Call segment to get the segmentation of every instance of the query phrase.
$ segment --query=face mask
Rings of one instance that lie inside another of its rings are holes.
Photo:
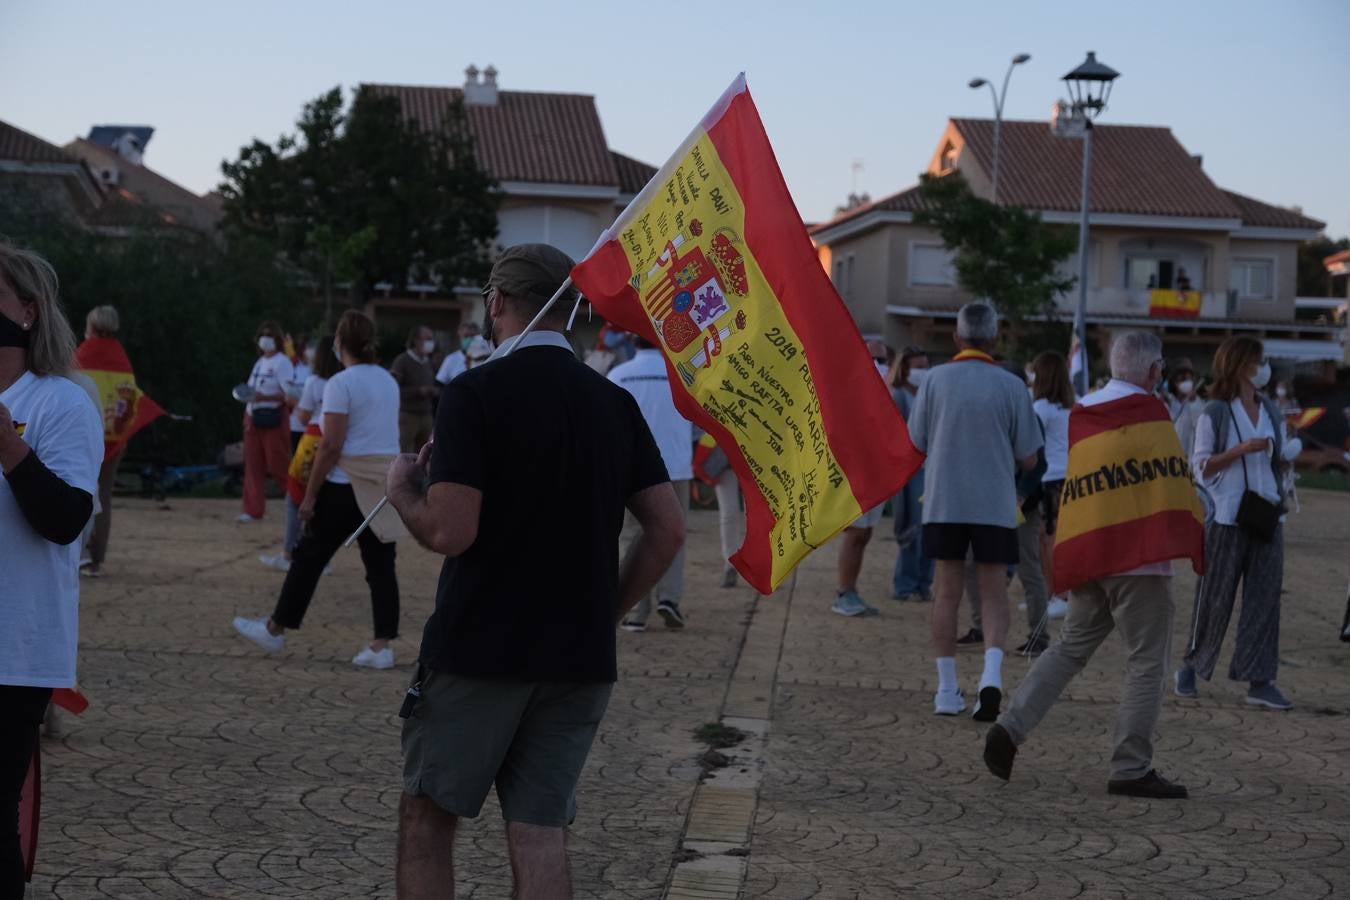
[[[4,314],[0,314],[0,347],[28,348],[30,341],[30,332]]]
[[[1254,388],[1261,389],[1269,382],[1272,373],[1271,368],[1268,362],[1263,361],[1259,366],[1254,376],[1249,379]]]
[[[1191,394],[1194,389],[1194,381],[1188,379],[1178,382],[1176,386],[1178,394],[1183,396]]]
[[[888,374],[888,368],[884,361],[878,361],[874,360],[874,365],[879,374],[884,380]]]
[[[1282,386],[1277,388],[1275,392],[1277,397],[1282,399],[1287,397],[1287,389]]]
[[[1026,377],[1026,381],[1028,385],[1034,385],[1035,381],[1035,374],[1034,370],[1027,370],[1025,373]]]
[[[433,340],[427,340],[422,342],[422,354],[428,356],[434,352],[437,343]]]
[[[337,360],[341,361],[342,357],[340,344],[335,340],[332,345],[332,349],[334,356]]]
[[[312,365],[314,363],[316,356],[316,350],[312,347],[307,347],[304,352],[304,358],[306,362]]]
[[[258,347],[265,353],[269,353],[276,350],[276,343],[274,338],[268,335],[264,335],[258,338]]]
[[[917,389],[922,386],[929,373],[929,369],[917,368],[909,371],[907,378],[908,383]]]

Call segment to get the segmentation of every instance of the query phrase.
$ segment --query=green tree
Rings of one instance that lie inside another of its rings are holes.
[[[273,146],[257,140],[242,149],[237,160],[222,163],[226,234],[232,239],[245,234],[272,244],[289,264],[307,273],[315,290],[330,301],[334,282],[350,283],[352,303],[359,304],[377,283],[387,282],[402,290],[409,282],[441,284],[448,290],[461,281],[480,281],[489,267],[488,250],[496,234],[498,197],[493,179],[478,165],[461,106],[452,105],[438,131],[425,131],[403,115],[398,99],[363,88],[354,90],[349,108],[344,109],[341,88],[335,88],[305,105],[293,135],[282,136]]]
[[[975,195],[959,172],[939,176],[928,174],[919,176],[924,208],[914,214],[914,222],[934,228],[955,255],[954,265],[958,284],[976,297],[989,297],[1010,323],[1015,342],[1024,342],[1028,334],[1027,317],[1042,314],[1053,317],[1056,296],[1070,290],[1077,279],[1061,275],[1058,266],[1074,252],[1078,241],[1072,229],[1044,224],[1038,214],[1016,206],[998,205]]]
[[[1325,269],[1323,261],[1326,257],[1350,248],[1350,238],[1343,237],[1334,241],[1324,234],[1312,240],[1301,243],[1298,248],[1297,265],[1297,280],[1296,291],[1298,296],[1313,297],[1334,296],[1332,277]]]

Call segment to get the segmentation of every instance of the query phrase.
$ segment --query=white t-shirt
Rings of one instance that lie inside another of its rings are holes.
[[[75,684],[78,618],[80,540],[62,547],[42,537],[29,525],[6,479],[0,475],[0,684],[45,687],[69,687]],[[53,473],[72,486],[96,497],[98,475],[104,452],[102,415],[81,387],[66,379],[54,376],[39,377],[28,371],[0,396],[36,457]]]
[[[462,351],[456,351],[446,356],[435,377],[436,381],[442,384],[447,384],[456,377],[467,370],[466,354]]]
[[[310,413],[310,422],[322,426],[322,405],[323,393],[328,380],[318,375],[310,375],[306,381],[296,408],[297,412],[301,410]]]
[[[676,409],[673,398],[666,365],[662,352],[656,349],[639,349],[632,360],[614,367],[607,376],[611,381],[627,390],[636,400],[660,451],[672,481],[692,479],[692,425]]]
[[[303,388],[307,383],[312,374],[311,367],[303,360],[294,364],[291,385],[298,386],[303,394]],[[297,405],[290,415],[289,426],[292,432],[304,431],[305,426],[299,419],[296,413]]]
[[[348,368],[329,379],[322,392],[322,414],[345,414],[348,418],[347,434],[341,453],[348,456],[381,455],[397,455],[400,451],[398,417],[401,391],[397,382],[383,367],[371,364],[361,364]],[[340,466],[335,466],[326,480],[339,484],[349,484],[350,479]]]
[[[1068,429],[1070,410],[1052,402],[1045,398],[1034,401],[1033,408],[1041,423],[1045,433],[1045,452],[1047,463],[1047,469],[1042,482],[1061,481],[1066,477],[1068,457]]]
[[[1237,513],[1244,492],[1249,489],[1273,504],[1281,501],[1281,490],[1271,466],[1269,450],[1246,454],[1209,478],[1201,478],[1215,505],[1215,523],[1235,526]],[[1225,423],[1220,423],[1220,433],[1226,437],[1223,449],[1231,448],[1251,438],[1265,438],[1273,443],[1276,429],[1263,404],[1259,404],[1259,423],[1253,425],[1239,398],[1229,403],[1230,412]],[[1193,471],[1199,475],[1216,451],[1214,443],[1214,426],[1208,414],[1201,413],[1197,421],[1192,460]],[[1288,458],[1289,450],[1287,441],[1284,454]]]
[[[270,357],[259,356],[251,372],[248,384],[259,394],[277,395],[284,393],[285,384],[293,380],[294,368],[290,360],[283,353],[277,352]],[[247,404],[247,412],[251,413],[255,408],[276,407],[280,405],[278,401],[257,401]]]

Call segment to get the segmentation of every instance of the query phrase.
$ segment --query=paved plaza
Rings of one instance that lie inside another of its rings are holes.
[[[1191,800],[1164,802],[1106,796],[1105,782],[1122,662],[1113,638],[1023,748],[1007,785],[987,773],[980,758],[985,727],[968,719],[934,717],[927,606],[888,600],[894,548],[887,519],[869,551],[861,593],[883,611],[879,618],[847,619],[831,614],[835,550],[821,550],[773,597],[760,599],[750,588],[720,589],[716,513],[692,514],[684,632],[620,633],[620,680],[579,790],[579,816],[570,837],[576,892],[580,898],[888,898],[902,896],[1144,898],[1330,897],[1350,894],[1350,649],[1337,641],[1350,556],[1350,494],[1308,492],[1289,527],[1280,685],[1298,706],[1287,714],[1245,707],[1242,685],[1202,681],[1200,700],[1166,699],[1157,757],[1160,770],[1191,788]],[[44,818],[34,898],[391,897],[400,765],[397,712],[432,599],[439,561],[410,542],[399,547],[404,627],[395,671],[356,671],[349,661],[371,629],[368,596],[356,551],[340,557],[284,653],[268,658],[231,632],[231,617],[269,612],[282,577],[257,563],[280,542],[280,504],[272,500],[262,525],[236,526],[237,504],[211,500],[119,501],[105,578],[83,582],[80,676],[93,707],[44,743]],[[459,897],[504,898],[511,892],[500,817],[491,799],[481,818],[462,827],[457,847]],[[712,755],[695,730],[718,721],[739,730],[741,741]],[[1176,579],[1176,646],[1184,640],[1194,581],[1188,570]],[[959,676],[969,697],[980,672],[979,653],[965,652]],[[1004,679],[1011,690],[1029,663],[1010,654]],[[1025,637],[1024,615],[1014,608],[1011,647]]]

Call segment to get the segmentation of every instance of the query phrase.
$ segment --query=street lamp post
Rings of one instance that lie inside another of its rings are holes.
[[[983,78],[975,78],[968,82],[970,89],[976,89],[986,86],[990,89],[995,111],[995,123],[993,145],[992,183],[993,201],[996,205],[999,201],[1000,142],[1002,114],[1006,93],[1013,68],[1032,59],[1030,54],[1020,53],[1013,57],[1005,75],[1000,92],[995,92],[993,84]]]
[[[1058,135],[1083,138],[1083,157],[1079,238],[1079,295],[1074,321],[1074,330],[1077,346],[1072,352],[1071,368],[1075,388],[1081,397],[1088,389],[1086,318],[1088,285],[1088,247],[1093,129],[1093,120],[1105,109],[1113,81],[1120,73],[1097,61],[1094,52],[1088,51],[1086,61],[1062,77],[1069,89],[1068,115],[1063,115],[1064,102],[1057,103],[1053,125]]]

